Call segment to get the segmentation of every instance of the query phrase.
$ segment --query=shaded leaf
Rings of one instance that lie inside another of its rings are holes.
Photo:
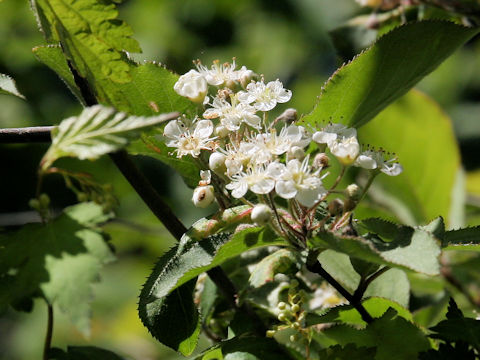
[[[14,95],[23,99],[25,99],[25,97],[17,90],[15,82],[10,76],[4,74],[0,74],[0,94]]]
[[[471,227],[460,229],[448,231],[445,232],[442,244],[445,250],[471,250],[480,251],[480,225],[475,227]]]
[[[339,345],[332,346],[323,350],[319,352],[319,359],[326,360],[349,360],[353,359],[358,360],[370,360],[375,357],[376,351],[375,347],[358,347],[354,344],[348,344],[343,347]]]
[[[432,71],[459,47],[480,31],[476,28],[468,28],[448,22],[438,21],[423,21],[414,23],[408,23],[393,30],[380,38],[377,42],[346,65],[336,71],[325,85],[314,110],[301,121],[305,124],[314,125],[321,121],[328,121],[331,117],[336,122],[341,122],[353,127],[360,127],[372,119],[388,105],[403,95],[425,76]]]
[[[146,117],[129,116],[124,113],[118,113],[112,108],[108,108],[101,105],[97,105],[84,109],[78,117],[71,117],[64,120],[59,125],[52,133],[52,144],[42,160],[42,170],[48,169],[55,160],[61,157],[67,156],[76,157],[82,160],[87,159],[93,160],[107,153],[119,150],[127,144],[130,137],[135,136],[140,129],[158,124],[176,117],[177,113],[165,114],[146,118]]]
[[[440,345],[437,351],[432,349],[426,352],[421,353],[418,360],[452,360],[456,359],[469,360],[476,360],[477,358],[473,349],[469,349],[468,344],[461,342],[455,344],[440,344]]]
[[[390,309],[380,318],[375,320],[364,329],[358,330],[348,325],[341,325],[333,326],[323,331],[323,334],[344,346],[350,343],[354,343],[358,346],[371,347],[376,347],[377,351],[374,359],[379,360],[407,360],[416,359],[419,353],[430,349],[430,344],[424,333],[413,324],[401,317],[396,315],[395,309]]]
[[[51,349],[49,356],[49,359],[60,360],[86,360],[84,359],[93,360],[122,360],[123,358],[116,354],[108,350],[92,346],[68,346],[67,352],[57,348]]]
[[[53,221],[45,225],[35,224],[27,225],[17,232],[7,234],[0,236],[0,309],[14,302],[35,294],[40,290],[51,304],[57,304],[60,308],[82,332],[88,333],[89,329],[90,303],[92,299],[91,283],[99,281],[99,272],[103,264],[110,262],[114,259],[109,247],[99,230],[94,227],[108,218],[104,215],[100,206],[93,203],[83,203],[66,209],[62,215]]]

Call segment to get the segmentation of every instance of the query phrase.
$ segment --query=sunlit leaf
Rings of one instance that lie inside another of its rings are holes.
[[[0,74],[0,94],[14,95],[23,99],[26,98],[17,90],[15,82],[10,76],[4,74]]]

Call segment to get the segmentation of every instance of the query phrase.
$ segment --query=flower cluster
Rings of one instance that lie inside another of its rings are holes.
[[[376,151],[368,147],[364,151],[358,142],[356,130],[341,124],[328,123],[320,129],[310,129],[297,124],[297,112],[293,109],[287,109],[277,117],[270,115],[278,104],[288,103],[293,94],[278,80],[268,82],[244,66],[237,70],[235,60],[231,63],[221,64],[217,61],[209,68],[196,61],[196,70],[191,70],[180,77],[173,88],[177,93],[204,107],[195,119],[188,119],[184,116],[167,124],[163,130],[167,146],[174,148],[177,157],[189,156],[195,159],[202,171],[202,181],[194,192],[193,201],[197,206],[206,207],[216,198],[221,207],[228,207],[238,200],[253,206],[251,193],[255,195],[261,206],[257,205],[252,213],[252,220],[260,225],[276,217],[278,228],[282,228],[281,222],[294,233],[298,227],[304,229],[306,214],[322,202],[334,191],[325,187],[323,180],[328,174],[330,156],[334,156],[344,168],[354,166],[366,169],[374,175],[380,172],[393,176],[400,174],[402,170],[395,157],[391,157],[382,150]],[[275,196],[282,198],[289,204],[289,209],[296,209],[292,213],[276,208]],[[355,201],[362,197],[356,194]],[[277,216],[282,211],[286,214]]]

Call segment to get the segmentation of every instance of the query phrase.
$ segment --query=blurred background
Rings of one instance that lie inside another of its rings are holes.
[[[229,61],[235,56],[238,63],[265,75],[266,80],[280,79],[294,94],[289,106],[297,108],[300,113],[310,112],[324,82],[338,66],[371,43],[378,34],[376,30],[365,28],[371,9],[361,7],[353,0],[127,0],[119,5],[120,17],[130,25],[143,50],[143,54],[132,54],[137,61],[154,60],[181,74],[192,68],[192,59],[201,59],[205,65],[214,60]],[[105,267],[100,283],[94,285],[96,296],[92,303],[92,330],[89,338],[83,337],[57,310],[54,331],[54,346],[63,347],[67,344],[91,344],[113,350],[130,359],[177,359],[181,357],[154,341],[138,319],[136,305],[140,289],[156,258],[173,244],[173,239],[139,199],[108,158],[104,157],[95,163],[64,160],[60,165],[73,170],[87,171],[103,182],[112,184],[120,202],[117,219],[107,225],[106,230],[111,235],[118,261]],[[81,108],[73,96],[55,74],[36,60],[30,49],[44,43],[27,0],[2,0],[0,4],[0,72],[12,76],[27,100],[0,95],[0,128],[55,124],[67,117],[79,113]],[[418,88],[433,98],[452,119],[467,174],[467,186],[471,204],[480,202],[480,40],[477,36],[419,84]],[[12,228],[38,219],[28,206],[28,201],[35,193],[36,167],[48,145],[29,145],[0,145],[0,227]],[[46,322],[46,305],[41,301],[37,301],[32,314],[9,312],[0,316],[0,360],[23,360],[39,358],[43,344]],[[166,167],[151,159],[141,158],[138,163],[186,225],[207,214],[190,205],[191,191]],[[62,178],[52,175],[46,178],[45,191],[51,195],[54,208],[59,209],[76,202],[75,195],[65,188]],[[480,216],[472,206],[468,223],[480,224]],[[345,26],[349,20],[362,14],[361,26]],[[436,16],[448,17],[436,9]]]

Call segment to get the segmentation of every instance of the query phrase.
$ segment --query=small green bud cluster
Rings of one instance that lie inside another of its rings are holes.
[[[30,207],[38,212],[40,216],[44,221],[50,219],[50,210],[49,212],[50,199],[48,195],[44,193],[43,193],[38,196],[38,198],[34,198],[29,201],[29,205]]]
[[[304,290],[298,288],[300,283],[294,278],[290,283],[290,287],[288,291],[288,298],[287,302],[280,301],[277,305],[277,309],[279,312],[277,318],[282,324],[275,326],[275,328],[266,332],[266,337],[273,337],[278,330],[292,329],[296,331],[296,333],[290,336],[290,341],[295,342],[303,340],[308,344],[311,338],[311,330],[305,327],[305,313],[301,306],[306,300],[306,294]]]

